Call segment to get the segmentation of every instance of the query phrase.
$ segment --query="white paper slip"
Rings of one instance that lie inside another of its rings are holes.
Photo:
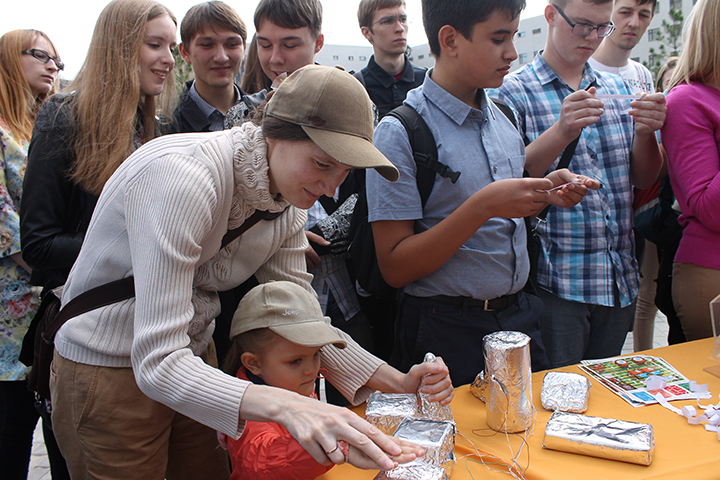
[[[642,95],[634,95],[612,94],[596,94],[595,97],[596,99],[605,100],[611,100],[615,99],[620,100],[636,100],[642,98]]]

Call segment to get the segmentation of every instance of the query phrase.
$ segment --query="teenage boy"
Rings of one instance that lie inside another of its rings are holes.
[[[252,108],[262,101],[262,97],[254,100],[246,96],[233,81],[241,66],[245,51],[247,32],[245,24],[234,9],[220,1],[210,1],[193,6],[186,14],[181,24],[181,43],[178,47],[184,61],[193,67],[194,78],[187,82],[178,100],[173,116],[172,133],[182,133],[216,131],[241,123]]]
[[[533,175],[539,175],[555,167],[562,152],[579,136],[570,164],[573,170],[601,181],[603,187],[573,208],[560,210],[552,209],[537,229],[542,242],[538,266],[538,295],[546,306],[541,321],[543,340],[553,367],[576,363],[584,359],[603,358],[620,354],[626,335],[633,321],[638,287],[638,276],[632,229],[632,187],[647,188],[656,181],[662,162],[654,132],[662,126],[665,116],[665,100],[663,94],[651,94],[637,100],[595,98],[595,94],[634,94],[619,76],[594,71],[587,62],[605,36],[613,32],[611,0],[552,0],[544,12],[548,27],[547,47],[530,64],[506,78],[499,91],[500,99],[510,104],[517,112],[519,128],[531,142],[527,148],[526,169]]]
[[[268,88],[278,77],[283,78],[303,66],[314,63],[315,56],[322,48],[324,44],[324,37],[321,32],[322,20],[322,7],[319,0],[261,0],[256,8],[254,16],[258,57],[264,72],[268,79]]]
[[[363,34],[373,47],[374,54],[370,59],[367,66],[355,74],[364,85],[371,99],[378,109],[380,119],[390,111],[403,103],[408,91],[421,85],[425,77],[426,69],[413,65],[406,54],[407,46],[408,20],[404,0],[361,0],[358,10],[358,21]]]
[[[630,58],[632,50],[642,38],[653,18],[657,0],[615,0],[612,15],[612,22],[615,26],[613,32],[604,39],[596,51],[589,60],[590,66],[597,71],[612,73],[619,75],[628,83],[635,92],[653,93],[655,91],[652,74],[646,67]]]
[[[432,53],[437,57],[434,69],[429,71],[421,87],[409,92],[405,102],[419,113],[432,131],[438,152],[438,160],[460,174],[456,182],[439,176],[423,209],[415,179],[416,167],[407,133],[398,120],[387,115],[376,128],[374,144],[399,169],[401,175],[394,185],[375,175],[367,175],[369,218],[372,224],[379,265],[388,284],[402,289],[400,294],[395,357],[396,366],[416,364],[429,351],[443,357],[457,385],[471,382],[484,367],[482,340],[485,335],[500,330],[518,330],[530,335],[533,367],[537,371],[549,367],[537,323],[543,305],[537,298],[522,291],[528,278],[529,266],[523,217],[539,212],[548,203],[560,206],[575,205],[590,188],[599,188],[599,182],[563,170],[551,173],[547,178],[522,178],[525,159],[523,141],[514,126],[488,98],[484,89],[500,86],[517,54],[512,41],[525,0],[422,0],[423,20]],[[575,180],[580,185],[568,185],[549,193],[550,189]]]

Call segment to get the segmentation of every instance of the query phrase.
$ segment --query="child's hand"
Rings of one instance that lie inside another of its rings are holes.
[[[424,456],[424,450],[420,447],[407,441],[394,437],[390,438],[402,448],[402,454],[395,456],[390,456],[390,459],[395,462],[395,466],[413,461],[417,458]],[[363,465],[371,461],[364,453],[350,444],[348,454],[346,461],[355,466]]]
[[[422,393],[429,394],[429,401],[434,402],[438,402],[442,405],[446,405],[450,403],[454,395],[454,390],[448,369],[441,357],[436,357],[436,362],[426,362],[419,364],[413,366],[406,376],[406,384],[405,391],[410,392],[415,392],[423,383]]]

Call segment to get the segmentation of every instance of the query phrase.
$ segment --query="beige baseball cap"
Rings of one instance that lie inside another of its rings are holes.
[[[343,70],[332,67],[316,65],[308,65],[297,70],[286,79],[275,92],[265,108],[266,115],[301,126],[310,139],[335,160],[345,165],[358,168],[375,168],[382,176],[391,181],[398,180],[398,169],[373,146],[373,117],[372,104],[366,90],[358,80]]]
[[[293,343],[304,346],[317,347],[332,344],[339,348],[344,348],[346,343],[329,324],[330,319],[323,315],[319,302],[312,294],[295,283],[284,281],[273,281],[255,287],[243,297],[233,317],[230,333],[230,339],[247,331],[263,328],[268,328]]]

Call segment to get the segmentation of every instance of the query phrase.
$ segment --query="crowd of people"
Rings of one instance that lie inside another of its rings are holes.
[[[404,0],[360,0],[357,25],[375,53],[357,73],[314,63],[324,43],[320,0],[260,0],[254,15],[255,36],[249,41],[245,23],[229,4],[215,0],[192,6],[180,23],[168,8],[154,0],[112,0],[99,16],[84,63],[68,87],[58,93],[61,54],[43,32],[19,29],[0,36],[0,459],[8,479],[26,479],[34,428],[41,417],[53,479],[117,478],[190,479],[255,478],[312,479],[344,461],[361,468],[389,469],[423,455],[421,448],[388,436],[340,405],[363,403],[372,391],[428,393],[431,401],[450,404],[454,386],[470,383],[483,368],[482,337],[503,329],[529,334],[534,371],[619,355],[628,332],[634,330],[635,350],[650,349],[657,303],[670,322],[670,344],[712,336],[709,302],[720,292],[720,216],[720,102],[719,1],[698,0],[685,26],[683,53],[667,62],[656,77],[629,56],[654,16],[657,0],[551,0],[546,7],[547,43],[531,63],[509,75],[517,55],[513,41],[526,0],[422,0],[423,23],[436,66],[429,70],[413,65],[407,55],[408,20]],[[94,305],[65,322],[55,336],[49,399],[30,391],[19,351],[41,301],[66,305],[88,291],[127,278],[135,292],[109,304]],[[382,296],[364,289],[347,250],[360,214],[370,222],[377,264],[392,294]],[[435,154],[423,163],[418,139],[394,110],[403,104],[429,131]],[[173,72],[175,48],[194,73],[177,94]],[[329,380],[327,401],[319,401],[316,387]],[[435,363],[422,363],[427,351],[439,356]]]

